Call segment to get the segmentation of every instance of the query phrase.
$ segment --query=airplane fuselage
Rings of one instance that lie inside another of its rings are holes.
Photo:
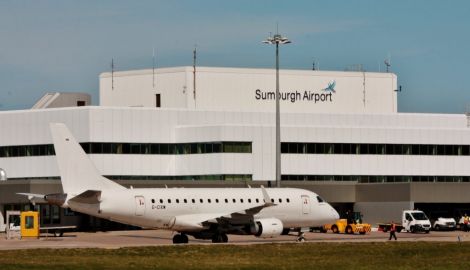
[[[142,227],[167,229],[179,231],[180,227],[190,231],[205,229],[202,224],[200,228],[194,224],[191,229],[191,224],[180,224],[177,217],[206,214],[210,216],[217,213],[221,216],[228,215],[266,204],[261,188],[179,188],[147,189],[129,189],[102,193],[100,203],[94,205],[69,202],[69,206],[72,210],[115,221]],[[337,213],[329,204],[325,202],[316,194],[307,190],[288,188],[268,188],[267,191],[271,200],[274,205],[263,209],[253,216],[254,219],[275,218],[281,220],[284,228],[320,226],[333,221],[337,218]]]

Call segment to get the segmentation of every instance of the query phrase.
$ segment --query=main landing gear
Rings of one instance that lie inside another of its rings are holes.
[[[224,233],[217,233],[212,236],[212,243],[227,243],[228,241],[228,236]]]
[[[173,243],[176,244],[184,244],[188,243],[188,236],[185,234],[177,234],[175,235],[174,235],[173,239]]]

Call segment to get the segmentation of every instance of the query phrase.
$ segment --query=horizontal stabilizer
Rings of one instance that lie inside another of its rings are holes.
[[[46,201],[45,198],[46,195],[42,194],[24,193],[15,193],[19,195],[27,196],[28,200],[34,205],[37,203],[44,203]]]
[[[70,202],[74,202],[88,204],[95,204],[100,203],[101,199],[101,191],[93,190],[88,190],[68,200]]]

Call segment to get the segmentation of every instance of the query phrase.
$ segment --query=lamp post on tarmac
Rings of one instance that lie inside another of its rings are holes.
[[[281,146],[280,137],[280,103],[279,80],[279,45],[291,43],[291,41],[284,37],[279,34],[275,34],[274,36],[266,39],[263,43],[270,44],[276,44],[276,187],[281,187],[281,155],[280,150]]]

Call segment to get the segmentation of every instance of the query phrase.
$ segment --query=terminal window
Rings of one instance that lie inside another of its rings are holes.
[[[154,95],[156,96],[156,107],[161,107],[161,95],[159,94]]]

